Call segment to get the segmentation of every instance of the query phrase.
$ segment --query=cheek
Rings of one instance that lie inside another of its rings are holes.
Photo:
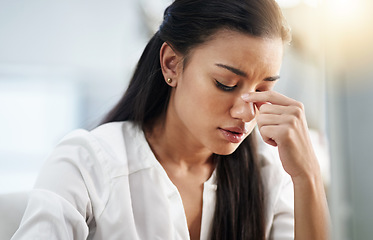
[[[213,90],[214,86],[209,86],[209,87],[202,89],[202,88],[195,91],[194,99],[191,99],[195,102],[194,103],[201,113],[202,114],[206,115],[211,118],[216,119],[217,117],[221,117],[227,112],[229,112],[229,104],[230,100],[226,98],[223,97],[219,92],[214,89]]]
[[[181,104],[185,108],[190,110],[192,114],[197,112],[207,114],[213,112],[216,108],[218,104],[218,99],[215,95],[211,85],[206,79],[188,79],[184,78],[182,83],[178,87],[177,93],[179,96],[178,102],[180,107]]]

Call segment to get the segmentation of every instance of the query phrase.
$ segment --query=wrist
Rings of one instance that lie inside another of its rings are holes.
[[[311,188],[309,187],[314,188],[322,187],[322,189],[324,189],[323,182],[321,174],[321,171],[315,171],[317,172],[308,173],[304,173],[296,175],[296,176],[291,176],[294,187],[298,187],[297,186],[304,188],[302,189]]]

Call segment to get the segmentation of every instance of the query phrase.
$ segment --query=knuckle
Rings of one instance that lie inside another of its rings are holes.
[[[293,113],[296,118],[300,119],[302,117],[303,113],[303,109],[299,107],[297,107],[294,109],[294,113]]]
[[[293,130],[290,128],[283,128],[282,133],[282,135],[285,141],[290,141],[292,138],[293,134]]]
[[[296,105],[303,113],[304,110],[304,104],[301,102],[297,102]]]
[[[296,116],[292,115],[290,116],[289,116],[288,120],[288,124],[292,127],[296,127],[298,122],[298,118]]]

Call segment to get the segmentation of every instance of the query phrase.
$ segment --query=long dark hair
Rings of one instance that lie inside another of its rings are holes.
[[[168,105],[171,88],[165,83],[160,64],[160,49],[163,43],[167,42],[175,50],[187,59],[190,50],[207,41],[219,30],[224,29],[232,30],[258,37],[269,38],[275,38],[280,37],[285,42],[290,40],[290,33],[280,9],[274,0],[176,0],[165,10],[163,23],[148,43],[138,63],[128,88],[121,100],[104,119],[103,123],[118,121],[133,121],[143,128],[154,120],[164,116]],[[253,239],[257,240],[265,238],[265,212],[263,188],[256,153],[255,140],[253,134],[249,135],[231,155],[213,155],[217,165],[217,197],[211,235],[213,239]]]

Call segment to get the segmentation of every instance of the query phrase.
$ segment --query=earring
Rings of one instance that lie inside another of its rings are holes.
[[[168,78],[167,81],[167,83],[170,83],[168,84],[172,83],[172,79],[170,78]]]

